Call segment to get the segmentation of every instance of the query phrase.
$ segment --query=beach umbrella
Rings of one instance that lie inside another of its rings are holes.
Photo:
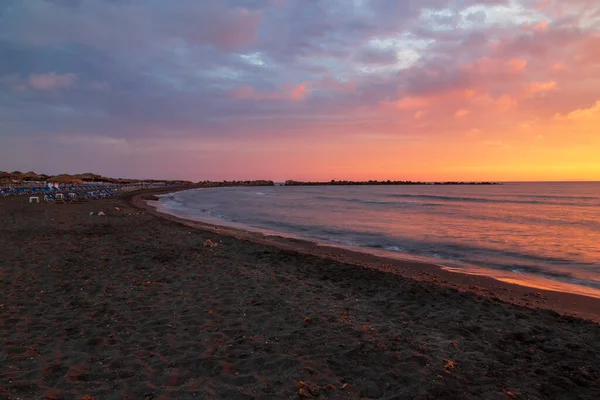
[[[84,182],[80,179],[75,177],[67,174],[60,174],[62,175],[57,175],[52,177],[47,180],[47,182],[52,183],[56,183],[60,185],[74,184],[78,185],[83,183]]]
[[[39,179],[39,175],[32,171],[30,171],[22,175],[21,179],[25,180],[26,181],[38,181]]]
[[[74,177],[88,182],[95,182],[100,181],[104,178],[100,175],[94,174],[87,172],[89,173],[78,174],[74,175]]]
[[[22,186],[23,182],[19,179],[10,176],[8,177],[4,177],[0,178],[0,186],[7,187],[18,187]]]

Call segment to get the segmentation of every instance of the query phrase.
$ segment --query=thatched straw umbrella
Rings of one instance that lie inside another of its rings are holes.
[[[60,174],[62,175],[57,175],[52,177],[47,180],[47,182],[52,183],[54,183],[60,185],[65,185],[69,184],[74,185],[79,185],[83,183],[84,182],[80,179],[75,177],[67,174]]]
[[[87,182],[93,182],[102,181],[103,177],[100,175],[95,174],[91,173],[87,172],[89,173],[78,174],[74,175],[75,177]]]
[[[7,186],[12,185],[12,180],[10,177],[6,177],[6,176],[4,177],[0,177],[0,186],[4,187]]]
[[[30,171],[22,175],[21,179],[27,181],[37,181],[40,179],[38,175],[38,174],[32,171]]]

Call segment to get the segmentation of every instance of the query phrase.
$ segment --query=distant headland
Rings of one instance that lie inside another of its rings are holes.
[[[282,183],[276,183],[270,180],[225,181],[201,181],[194,185],[197,187],[213,187],[236,186],[328,186],[335,185],[339,186],[362,185],[368,186],[369,185],[500,185],[503,183],[491,182],[457,182],[453,181],[443,182],[398,181],[393,181],[389,180],[385,181],[372,180],[366,181],[348,181],[344,180],[318,181],[302,181],[288,180]]]
[[[389,180],[385,181],[372,180],[364,181],[348,181],[344,180],[340,181],[333,180],[326,182],[310,182],[289,180],[285,182],[285,186],[301,186],[324,185],[397,185],[499,185],[502,183],[490,182],[458,182],[454,181],[442,182],[431,182],[409,181],[393,181]]]

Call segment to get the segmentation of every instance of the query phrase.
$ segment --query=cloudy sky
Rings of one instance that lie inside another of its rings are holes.
[[[94,172],[114,176],[200,179],[314,179],[531,180],[600,179],[600,2],[594,0],[111,0],[1,0],[0,5],[0,169],[60,173]]]

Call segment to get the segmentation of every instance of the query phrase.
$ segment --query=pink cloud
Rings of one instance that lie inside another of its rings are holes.
[[[396,109],[401,110],[413,110],[421,108],[428,107],[430,103],[429,99],[425,97],[409,97],[411,96],[402,98],[395,102],[391,103]]]
[[[512,58],[505,60],[502,58],[493,58],[485,56],[477,59],[472,62],[464,64],[462,68],[469,73],[473,74],[477,74],[479,78],[484,77],[495,77],[506,76],[507,74],[518,73],[524,71],[528,63],[527,60],[520,58]]]
[[[28,81],[29,87],[35,90],[51,90],[55,89],[71,87],[75,84],[78,79],[76,75],[72,73],[69,73],[62,75],[51,72],[52,73],[38,74],[30,74]]]
[[[527,60],[515,58],[510,60],[506,63],[510,71],[515,72],[521,71],[525,69],[527,65]]]
[[[516,95],[510,95],[506,93],[496,97],[494,97],[488,94],[483,94],[478,96],[473,100],[472,104],[480,110],[482,110],[485,112],[505,112],[510,110],[515,109],[518,104],[518,100]]]
[[[462,118],[468,116],[470,113],[470,111],[466,109],[458,109],[454,114],[455,117],[458,118]]]
[[[291,90],[290,97],[291,99],[296,101],[300,101],[305,99],[309,93],[308,83],[302,83],[297,85]]]
[[[406,96],[392,102],[384,102],[399,110],[417,110],[427,108],[440,103],[450,103],[463,102],[468,99],[472,98],[476,95],[476,91],[469,89],[465,90],[453,90],[437,93],[433,93],[420,96]]]
[[[529,95],[533,95],[541,93],[544,93],[558,89],[557,88],[557,83],[554,81],[549,81],[545,82],[532,82],[527,86],[526,91]]]
[[[418,111],[414,113],[413,118],[416,120],[418,120],[424,117],[426,113],[423,111]]]
[[[488,73],[492,71],[496,66],[494,60],[488,57],[481,57],[472,62],[465,65],[464,66],[465,69],[473,72],[482,73]]]
[[[23,92],[29,89],[37,90],[41,91],[58,89],[71,87],[75,85],[78,80],[77,76],[73,73],[61,74],[52,73],[36,74],[31,74],[27,80],[21,79],[20,75],[16,74],[0,77],[0,85],[10,86],[15,92]]]

